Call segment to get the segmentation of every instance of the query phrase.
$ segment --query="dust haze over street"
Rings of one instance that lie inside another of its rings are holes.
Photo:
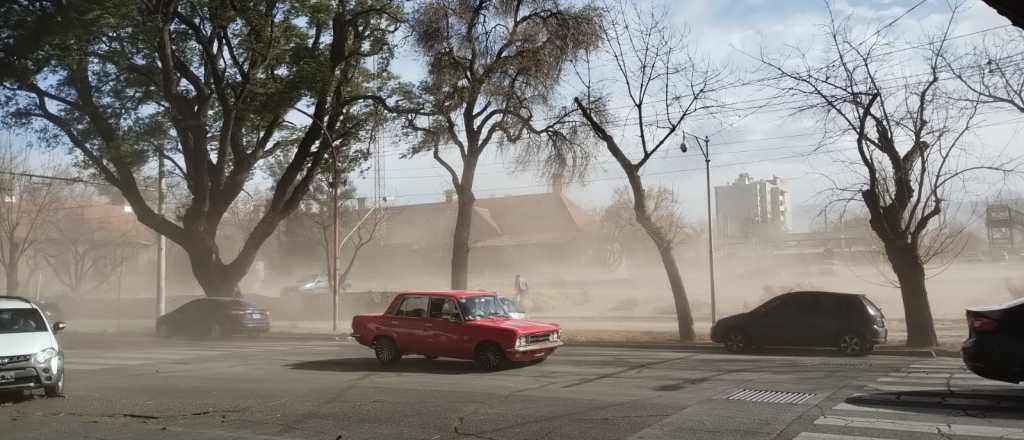
[[[1024,5],[1008,0],[749,0],[742,2],[639,0],[12,0],[0,2],[0,439],[319,439],[938,440],[1024,439]]]

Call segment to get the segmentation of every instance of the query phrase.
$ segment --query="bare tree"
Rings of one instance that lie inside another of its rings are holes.
[[[60,183],[50,179],[34,179],[28,175],[32,172],[29,162],[29,154],[26,148],[16,146],[9,141],[0,146],[0,267],[3,271],[6,284],[6,295],[21,295],[20,271],[26,258],[38,243],[41,236],[46,230],[45,223],[52,216],[57,194],[60,190]],[[59,170],[49,165],[42,174],[60,174]]]
[[[600,228],[610,250],[609,255],[612,261],[621,261],[629,254],[637,254],[641,252],[649,252],[650,240],[645,229],[637,222],[634,209],[633,192],[627,187],[622,187],[615,190],[611,204],[604,208],[600,215]],[[684,221],[679,211],[680,207],[675,192],[666,187],[646,188],[647,206],[651,218],[665,233],[666,238],[676,247],[696,234],[696,230]]]
[[[347,248],[347,261],[341,272],[338,276],[339,290],[343,290],[359,256],[360,252],[377,238],[381,226],[385,224],[388,217],[391,214],[389,209],[382,207],[372,212],[366,213],[369,216],[362,223],[355,223],[351,226],[355,228],[348,243],[341,244],[342,248],[339,252],[341,256]],[[357,222],[362,219],[358,210],[352,213],[359,217],[354,219]]]
[[[551,98],[561,80],[564,67],[580,53],[597,45],[597,15],[593,9],[568,7],[563,0],[422,0],[413,12],[412,33],[417,48],[429,64],[428,77],[418,90],[425,106],[434,116],[411,121],[408,127],[421,138],[408,154],[432,153],[433,157],[449,174],[458,199],[458,205],[451,264],[451,288],[466,289],[468,279],[471,223],[475,197],[473,190],[478,163],[482,154],[502,141],[507,149],[515,146],[520,157],[542,158],[556,170],[586,161],[586,150],[577,145],[564,127],[570,119],[564,112],[544,121],[539,114],[551,108]],[[454,144],[458,152],[458,163],[445,158],[440,148],[447,143]]]
[[[118,209],[99,210],[104,204],[95,202],[89,203],[91,191],[87,188],[74,188],[65,199],[60,214],[47,218],[48,237],[39,247],[39,253],[51,270],[56,280],[73,294],[80,295],[89,293],[103,285],[115,276],[126,261],[128,249],[136,246],[133,239],[137,225],[133,216]]]
[[[1022,64],[1024,45],[1024,30],[1012,29],[988,38],[971,49],[968,53],[961,55],[942,54],[944,65],[969,92],[960,96],[963,100],[980,104],[1006,107],[1024,113],[1024,68]]]
[[[827,26],[828,57],[835,60],[823,66],[814,64],[806,53],[796,54],[800,66],[785,65],[762,55],[762,62],[783,77],[785,91],[808,99],[809,104],[801,110],[821,114],[827,132],[836,143],[849,143],[859,162],[858,182],[846,191],[850,198],[861,201],[867,210],[871,229],[878,236],[901,291],[908,331],[907,346],[930,346],[937,343],[927,289],[925,265],[930,255],[939,255],[939,249],[955,242],[937,226],[942,223],[950,190],[961,184],[966,173],[982,170],[1009,171],[1009,162],[993,165],[982,163],[973,164],[964,141],[976,121],[978,105],[952,99],[944,81],[949,75],[942,67],[950,30],[956,16],[955,8],[945,27],[937,35],[930,37],[919,53],[924,73],[919,76],[906,76],[901,69],[907,66],[908,55],[891,51],[884,28],[861,42],[855,40],[848,21],[835,17],[829,4],[829,22]],[[939,241],[928,242],[928,234],[934,235]]]
[[[645,189],[641,174],[644,166],[666,145],[677,146],[685,134],[683,123],[687,118],[710,108],[714,103],[709,99],[722,79],[723,73],[697,60],[689,53],[684,33],[677,31],[664,7],[644,8],[634,3],[620,0],[605,2],[607,20],[603,25],[604,54],[614,65],[613,79],[608,82],[594,82],[590,71],[580,75],[586,89],[586,95],[575,98],[574,103],[593,133],[605,146],[624,172],[631,188],[635,218],[658,249],[673,294],[678,320],[678,332],[681,340],[694,340],[693,320],[686,292],[673,251],[672,231],[666,230],[652,214],[651,199]],[[620,98],[627,101],[626,109],[616,113],[609,104]],[[615,116],[629,129],[630,135],[615,135],[613,129],[618,127]],[[622,95],[601,95],[600,90],[608,90],[608,84],[615,84],[614,89]]]

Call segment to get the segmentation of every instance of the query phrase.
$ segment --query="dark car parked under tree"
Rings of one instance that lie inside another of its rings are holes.
[[[230,298],[202,298],[188,302],[177,309],[158,318],[156,325],[157,335],[163,337],[180,336],[217,338],[237,334],[258,335],[269,331],[270,327],[269,313],[248,302]]]
[[[751,311],[719,320],[712,328],[711,337],[714,342],[723,343],[729,352],[744,352],[756,347],[774,346],[803,347],[836,347],[845,355],[860,355],[870,353],[876,345],[886,341],[887,331],[881,310],[864,295],[827,292],[791,292],[773,298]]]
[[[1024,298],[999,306],[967,308],[966,314],[969,331],[969,336],[962,346],[962,356],[965,364],[974,373],[989,379],[1013,383],[1024,382]]]

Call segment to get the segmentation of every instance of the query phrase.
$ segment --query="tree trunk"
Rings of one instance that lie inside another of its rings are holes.
[[[20,283],[18,271],[18,261],[10,261],[5,267],[5,273],[6,287],[5,294],[12,296],[19,295]]]
[[[647,208],[644,189],[638,173],[626,173],[630,183],[634,199],[634,213],[637,221],[654,243],[657,248],[670,284],[676,309],[679,338],[681,341],[688,342],[695,340],[695,334],[692,315],[684,285],[674,255],[671,241],[662,229],[650,216]]]
[[[885,247],[888,258],[899,282],[904,307],[907,330],[907,347],[928,347],[937,345],[937,338],[926,287],[924,266],[916,248],[909,244],[901,243],[887,243]]]
[[[470,243],[472,216],[475,200],[471,190],[460,190],[458,192],[457,205],[457,215],[453,239],[453,245],[451,261],[451,288],[455,290],[467,290],[468,282]]]
[[[187,246],[182,246],[189,258],[193,274],[207,297],[241,297],[239,285],[247,270],[238,270],[222,262],[219,255],[219,250],[216,244],[208,244],[200,239],[192,242]]]
[[[686,292],[671,245],[661,246],[656,243],[665,270],[668,277],[673,296],[677,317],[678,333],[681,341],[688,342],[692,341],[696,339],[693,322],[692,313],[689,304]]]

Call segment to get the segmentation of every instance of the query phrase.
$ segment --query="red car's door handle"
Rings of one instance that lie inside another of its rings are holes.
[[[427,327],[433,327],[433,324],[429,323],[425,323],[424,326]]]
[[[390,321],[390,324],[398,326],[397,325],[400,323],[396,320],[392,321]]]

